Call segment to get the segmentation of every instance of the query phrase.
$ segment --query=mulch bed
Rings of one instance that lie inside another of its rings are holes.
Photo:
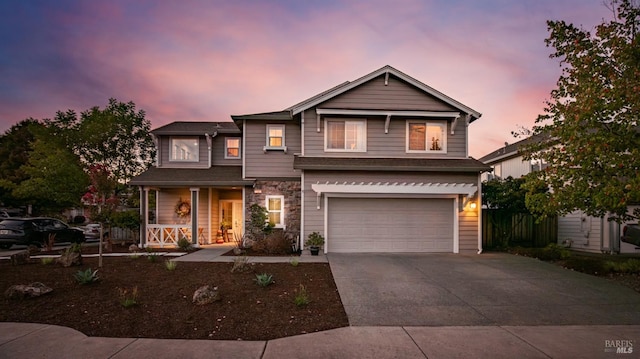
[[[97,269],[98,258],[83,258],[83,266],[64,268],[55,264],[46,265],[35,259],[26,264],[13,266],[7,261],[0,261],[0,289],[3,293],[10,285],[41,282],[54,289],[52,293],[40,297],[20,300],[0,298],[0,322],[28,322],[61,325],[76,329],[89,336],[234,340],[266,340],[348,326],[348,322],[328,264],[324,263],[276,264],[250,264],[247,273],[231,273],[232,263],[205,263],[179,262],[173,271],[167,270],[163,258],[154,262],[142,256],[137,258],[119,257],[107,257],[98,272],[100,281],[82,286],[73,277],[78,270]],[[195,289],[207,284],[217,286],[221,295],[221,301],[201,306],[191,303]],[[261,273],[272,274],[276,283],[266,287],[259,287],[254,279]],[[297,306],[293,300],[303,284],[311,301],[307,305]],[[122,304],[125,294],[129,297],[135,288],[138,294],[137,305],[126,309]]]

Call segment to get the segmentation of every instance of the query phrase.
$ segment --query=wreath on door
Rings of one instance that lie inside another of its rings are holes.
[[[182,218],[187,217],[189,216],[191,212],[191,208],[190,204],[182,199],[180,199],[175,207],[175,212],[178,216]]]

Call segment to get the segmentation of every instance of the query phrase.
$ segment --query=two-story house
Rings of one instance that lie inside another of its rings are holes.
[[[281,111],[232,116],[234,123],[174,123],[153,131],[159,149],[157,165],[130,182],[141,187],[143,207],[149,204],[150,193],[155,194],[156,222],[152,223],[146,217],[141,236],[145,244],[173,242],[174,236],[167,241],[163,233],[188,235],[194,243],[211,243],[214,231],[230,212],[234,231],[244,231],[251,205],[258,204],[268,209],[270,220],[278,227],[298,235],[302,243],[311,232],[318,232],[326,237],[324,252],[481,252],[480,210],[480,174],[490,167],[468,156],[468,126],[480,117],[480,113],[390,66],[386,66],[356,80],[344,83]],[[179,204],[187,202],[194,208],[187,217],[179,217]],[[182,153],[183,148],[187,153],[198,153],[197,158]],[[190,234],[198,232],[198,239]]]
[[[631,253],[638,253],[640,249],[632,244],[622,242],[620,238],[623,225],[610,221],[603,217],[592,217],[581,211],[575,211],[558,218],[558,243],[574,250],[590,252]],[[524,159],[522,148],[533,141],[538,141],[538,137],[532,136],[497,149],[478,159],[493,169],[493,174],[482,174],[483,181],[493,178],[502,179],[509,177],[518,178],[532,172],[545,168],[546,164],[539,161],[530,162]]]

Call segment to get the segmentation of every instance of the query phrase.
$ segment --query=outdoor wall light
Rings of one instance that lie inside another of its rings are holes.
[[[475,210],[477,206],[475,202],[471,202],[473,203],[470,203],[470,208],[473,210]]]

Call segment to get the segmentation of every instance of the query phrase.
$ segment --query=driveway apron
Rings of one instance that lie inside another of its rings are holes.
[[[449,254],[345,254],[329,253],[328,257],[333,275],[351,326],[479,326],[494,325],[507,326],[530,325],[603,325],[640,324],[640,294],[628,288],[608,280],[568,270],[555,265],[524,257],[500,253],[488,253],[477,255]]]

